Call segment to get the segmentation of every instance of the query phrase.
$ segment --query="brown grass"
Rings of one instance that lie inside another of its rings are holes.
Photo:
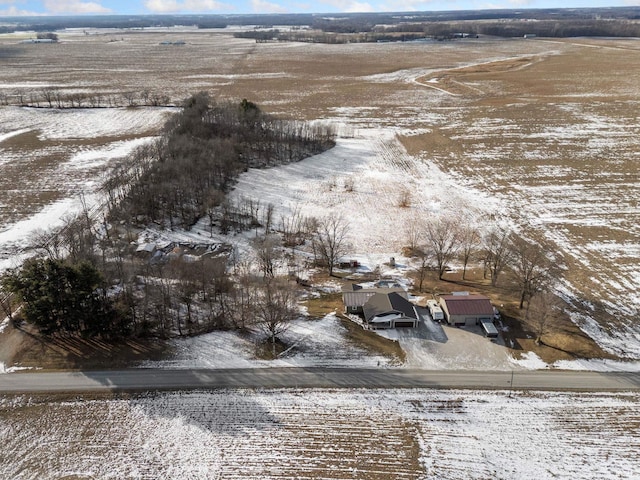
[[[36,368],[45,370],[74,369],[124,368],[134,366],[138,361],[159,359],[170,353],[169,346],[161,341],[149,339],[132,339],[108,341],[97,339],[87,339],[77,336],[46,336],[41,334],[33,327],[29,325],[23,325],[19,329],[13,328],[2,334],[3,355],[1,359],[10,365],[14,364],[29,368]]]
[[[514,346],[514,353],[530,351],[535,353],[546,362],[552,363],[558,360],[567,360],[579,358],[616,358],[605,352],[589,337],[576,326],[567,315],[560,318],[557,322],[543,338],[541,345],[535,345],[535,326],[525,322],[524,311],[519,309],[519,301],[518,292],[507,275],[503,275],[496,286],[492,286],[489,279],[484,279],[481,270],[469,270],[464,281],[460,272],[446,273],[443,280],[437,279],[437,273],[433,272],[423,281],[423,291],[413,294],[426,296],[447,294],[456,291],[467,291],[484,295],[490,298],[492,303],[501,311],[502,321],[508,327],[508,331],[502,334],[507,344],[511,342]]]

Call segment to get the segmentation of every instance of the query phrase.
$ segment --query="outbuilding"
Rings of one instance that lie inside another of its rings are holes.
[[[494,310],[489,298],[483,295],[475,294],[471,294],[467,292],[456,292],[452,294],[440,296],[439,303],[444,313],[445,318],[448,324],[459,326],[468,326],[477,325],[487,320],[492,322],[494,313]]]

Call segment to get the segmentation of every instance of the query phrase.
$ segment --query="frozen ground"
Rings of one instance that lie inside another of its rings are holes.
[[[505,479],[637,479],[640,438],[636,432],[640,419],[640,399],[637,393],[598,394],[502,391],[368,390],[241,390],[231,391],[159,393],[112,400],[69,399],[65,401],[34,397],[5,397],[0,400],[0,477],[18,480],[36,478],[44,480],[64,478],[137,479],[353,479]]]
[[[34,232],[62,226],[64,218],[80,211],[82,207],[81,193],[90,208],[102,202],[97,193],[109,163],[125,157],[137,147],[153,139],[149,132],[157,133],[171,109],[161,108],[136,108],[71,109],[67,110],[2,107],[0,111],[0,185],[4,191],[0,195],[0,271],[17,266],[24,258],[23,252]]]
[[[189,339],[177,339],[172,342],[176,353],[172,359],[159,362],[147,362],[141,365],[145,367],[188,368],[228,368],[293,366],[297,367],[330,366],[344,367],[349,366],[370,367],[400,365],[398,360],[376,355],[372,355],[362,348],[346,339],[346,330],[335,315],[328,315],[323,319],[317,320],[299,319],[292,324],[286,333],[279,337],[293,348],[275,361],[263,361],[255,359],[256,343],[262,340],[261,335],[243,337],[235,332],[214,332]]]
[[[586,360],[564,361],[549,365],[531,352],[516,359],[500,339],[492,340],[483,336],[479,329],[470,327],[458,328],[434,324],[425,314],[420,328],[379,331],[380,335],[398,341],[406,355],[405,362],[385,356],[372,354],[347,338],[345,329],[334,313],[322,319],[314,320],[302,318],[292,323],[289,330],[280,337],[292,348],[276,360],[270,361],[255,359],[256,345],[261,339],[260,335],[242,336],[235,332],[214,332],[191,338],[172,339],[173,355],[164,361],[152,361],[141,363],[140,367],[167,368],[219,368],[315,367],[320,366],[343,367],[418,368],[432,370],[493,370],[544,369],[553,368],[602,371],[640,371],[640,362],[620,362],[608,360]]]
[[[466,213],[471,220],[490,214],[498,204],[478,189],[459,188],[458,184],[432,163],[422,161],[407,154],[396,138],[397,132],[391,129],[361,129],[355,131],[352,138],[339,138],[335,148],[297,163],[268,169],[252,169],[241,176],[232,195],[257,199],[264,204],[271,203],[276,207],[276,219],[298,207],[303,215],[319,217],[342,216],[349,224],[350,255],[385,254],[397,257],[401,248],[407,244],[408,228],[415,222],[430,216],[448,215],[453,211]],[[406,195],[408,205],[403,206],[401,201]]]
[[[298,208],[305,215],[321,216],[333,214],[343,215],[350,223],[349,241],[352,254],[367,270],[385,269],[384,263],[393,255],[398,265],[393,271],[383,270],[386,275],[402,278],[407,274],[407,262],[398,251],[406,242],[406,227],[426,215],[443,215],[451,211],[466,211],[471,220],[491,214],[500,208],[500,204],[474,188],[463,187],[432,164],[409,155],[398,142],[395,131],[371,129],[347,130],[348,138],[340,138],[334,149],[298,163],[264,170],[251,170],[241,176],[234,194],[238,197],[252,197],[276,206],[275,219]],[[224,368],[250,366],[289,365],[371,366],[400,367],[398,360],[372,355],[347,341],[338,320],[330,316],[322,320],[300,320],[288,331],[286,341],[295,347],[275,363],[255,361],[253,340],[227,332],[174,341],[175,355],[160,365],[179,368],[200,367]],[[440,328],[440,333],[427,335],[402,332],[398,339],[407,356],[403,366],[434,369],[480,369],[549,368],[533,355],[515,361],[508,350],[475,333]],[[34,231],[58,224],[64,215],[80,208],[80,198],[71,196],[48,205],[36,214],[14,223],[0,232],[0,247],[6,252],[0,268],[15,266],[20,257],[15,253]],[[61,176],[70,171],[79,171],[92,185],[91,172],[98,172],[113,159],[120,158],[137,145],[149,140],[144,137],[125,141],[117,141],[76,151],[59,167]],[[83,120],[83,112],[73,112],[63,131],[56,131],[55,114],[48,120],[38,119],[39,130],[49,137],[58,137],[70,134],[83,138],[99,123],[101,131],[116,135],[124,113],[116,109],[112,112],[103,111],[101,118],[92,113]],[[148,232],[164,239],[185,241],[209,238],[208,228],[204,224],[184,233]],[[616,369],[636,369],[635,364],[564,362],[561,368]],[[27,111],[17,117],[16,129],[5,134],[4,142],[28,131],[31,112]],[[230,240],[244,254],[250,254],[249,237],[238,235]],[[164,115],[160,112],[144,113],[151,116],[146,120],[159,122]],[[409,207],[400,207],[400,196],[409,194]],[[99,201],[88,190],[89,201]]]
[[[33,68],[32,79],[51,71],[50,59],[43,49],[29,48],[3,63],[0,89],[37,90],[48,86],[109,94],[141,85],[159,87],[178,96],[202,87],[225,99],[252,92],[257,102],[286,115],[343,122],[342,137],[334,150],[297,164],[264,171],[251,171],[240,179],[237,194],[273,203],[281,214],[298,207],[305,213],[319,216],[340,213],[352,223],[351,251],[374,269],[406,243],[406,227],[421,216],[464,212],[473,220],[499,216],[522,227],[540,228],[562,248],[577,275],[564,284],[563,295],[574,304],[574,320],[606,350],[637,360],[640,356],[640,334],[637,329],[638,299],[638,201],[636,153],[637,121],[636,40],[620,41],[583,39],[578,43],[485,40],[431,45],[403,44],[347,45],[256,44],[250,41],[179,31],[188,41],[183,49],[166,49],[157,44],[168,31],[145,35],[122,33],[121,37],[72,35],[58,46],[65,52],[51,80],[24,82],[25,60]],[[0,110],[0,181],[5,180],[0,193],[0,270],[15,265],[33,227],[60,223],[60,214],[79,207],[76,194],[81,190],[90,198],[102,167],[157,131],[164,114],[161,109],[39,109],[4,107]],[[33,175],[23,167],[21,145],[43,147]],[[409,156],[395,137],[423,139]],[[502,62],[518,62],[506,75]],[[401,197],[410,198],[409,207],[399,207]],[[9,164],[17,164],[12,177],[6,174]],[[248,252],[244,238],[236,242]]]

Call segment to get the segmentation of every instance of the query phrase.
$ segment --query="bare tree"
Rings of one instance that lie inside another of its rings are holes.
[[[282,258],[282,253],[280,249],[280,239],[275,235],[264,235],[266,236],[256,238],[253,243],[257,254],[259,267],[264,277],[270,279],[275,278],[276,270],[280,265]]]
[[[484,261],[491,274],[491,285],[496,287],[499,276],[507,266],[510,260],[509,238],[511,233],[508,230],[495,227],[487,234],[484,240]]]
[[[59,260],[63,259],[63,243],[61,235],[57,232],[38,229],[32,233],[29,239],[29,245],[32,249],[43,252],[49,258],[53,260]]]
[[[562,313],[562,302],[556,295],[549,291],[544,291],[535,296],[527,305],[526,316],[528,323],[533,326],[535,335],[535,344],[540,345],[543,341],[543,337],[553,331],[561,317]]]
[[[406,237],[407,247],[409,250],[409,255],[419,255],[419,244],[421,243],[424,233],[421,220],[416,220],[408,223],[405,233]]]
[[[44,99],[48,104],[49,108],[53,108],[54,93],[52,89],[48,87],[42,90],[42,95]]]
[[[249,261],[238,261],[234,263],[234,272],[237,279],[229,290],[228,295],[224,296],[223,300],[229,304],[228,312],[230,320],[235,328],[243,329],[255,319],[256,302],[258,295],[258,289],[255,283],[255,279],[251,274],[251,265]]]
[[[423,284],[428,272],[433,269],[432,261],[434,257],[433,253],[425,247],[421,249],[416,249],[415,252],[418,256],[420,260],[420,263],[418,271],[419,283],[419,291],[422,292],[423,288]]]
[[[0,276],[0,310],[10,322],[13,322],[13,310],[14,294],[8,286],[10,273],[5,273]]]
[[[269,337],[272,347],[272,354],[274,358],[276,354],[276,344],[277,336],[285,332],[289,327],[292,321],[299,316],[299,312],[296,306],[296,298],[295,291],[286,280],[274,279],[266,282],[259,293],[255,303],[255,317],[256,323]]]
[[[561,274],[561,267],[558,259],[552,252],[551,246],[543,242],[533,242],[518,236],[512,236],[509,243],[509,254],[510,262],[508,268],[518,284],[520,291],[519,309],[523,309],[525,302],[529,302],[535,295],[548,289],[550,285],[558,279]]]
[[[318,221],[317,228],[313,239],[314,245],[314,250],[327,268],[330,276],[332,276],[334,268],[339,259],[346,251],[346,237],[348,230],[348,225],[344,218],[340,216],[328,216]]]
[[[273,219],[275,206],[271,203],[268,203],[262,210],[262,223],[264,227],[265,231],[265,235],[269,235],[273,227]]]
[[[427,223],[425,231],[425,241],[428,251],[432,252],[435,265],[439,275],[439,279],[442,279],[448,265],[455,258],[459,248],[460,248],[459,229],[458,223],[452,219],[446,218],[441,218]]]
[[[463,270],[462,279],[465,280],[467,267],[470,261],[477,251],[481,242],[481,238],[476,228],[469,226],[463,226],[460,230],[460,251],[459,249],[460,258],[463,264]]]
[[[136,106],[137,94],[135,91],[129,91],[122,93],[123,98],[127,101],[127,106],[132,107]]]
[[[289,215],[282,214],[280,217],[279,228],[280,232],[282,233],[284,245],[288,247],[294,247],[304,242],[305,218],[301,213],[300,207],[296,205],[291,211]]]

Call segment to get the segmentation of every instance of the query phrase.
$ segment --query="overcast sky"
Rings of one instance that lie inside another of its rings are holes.
[[[306,13],[351,12],[412,11],[466,10],[475,9],[507,8],[596,7],[640,5],[640,0],[565,0],[561,2],[553,0],[363,0],[0,0],[0,16],[33,15],[104,14],[154,14],[187,13],[232,14],[261,13]]]

